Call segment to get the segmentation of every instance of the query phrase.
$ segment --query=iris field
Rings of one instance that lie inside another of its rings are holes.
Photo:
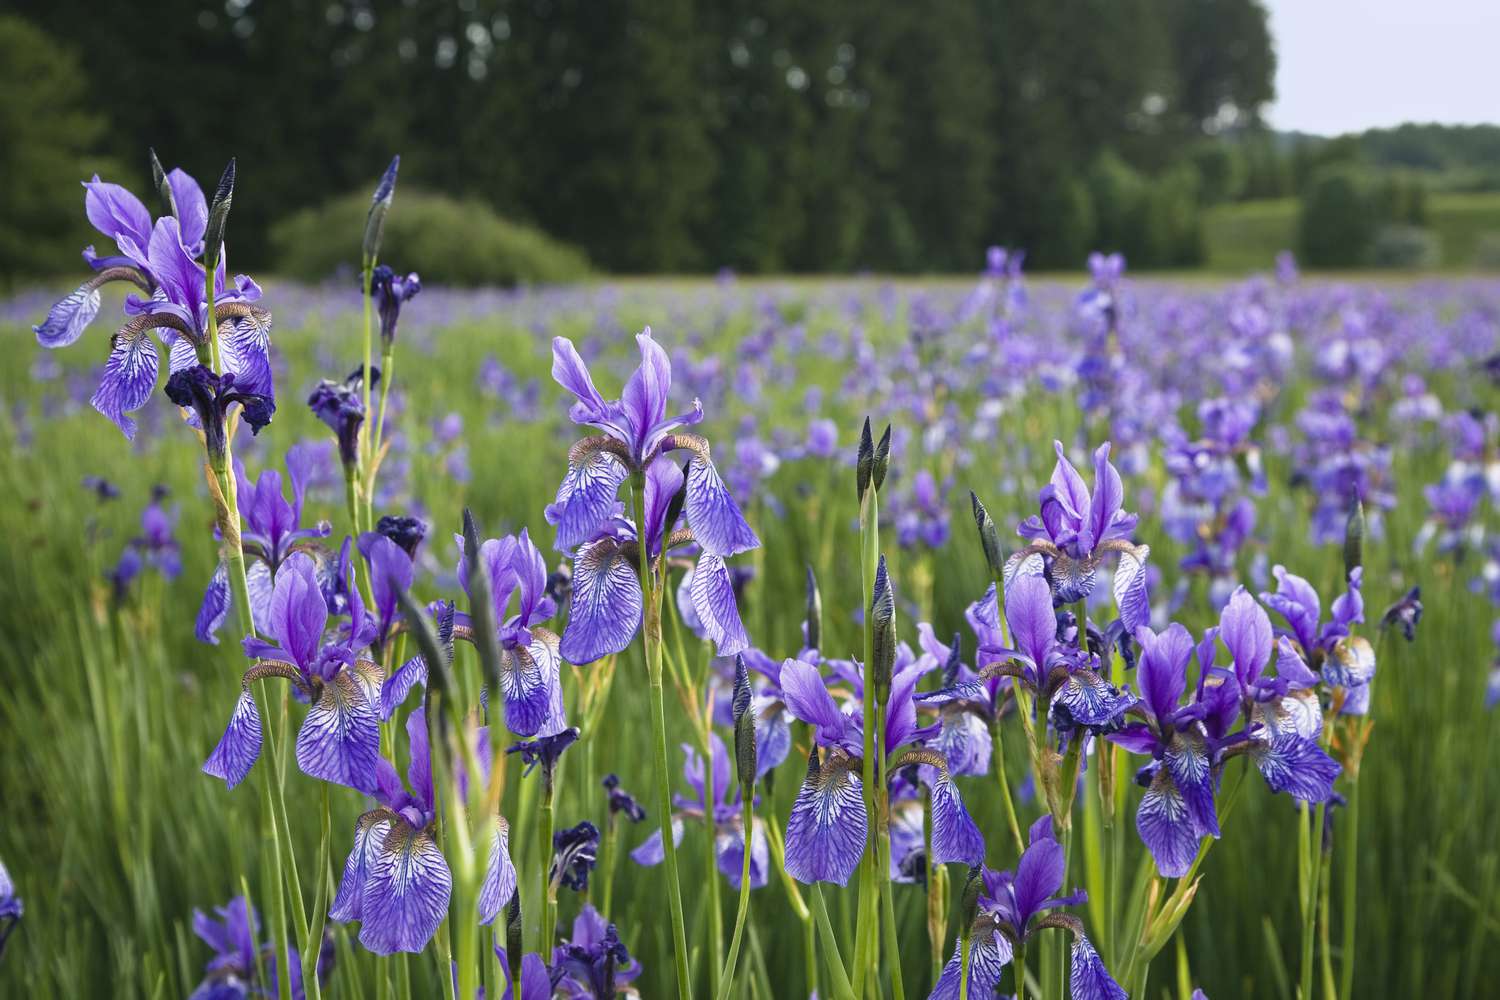
[[[60,288],[21,292],[0,305],[6,365],[0,597],[7,666],[1,692],[0,995],[36,997],[494,997],[517,975],[522,996],[991,997],[1481,996],[1500,975],[1496,638],[1500,285],[1493,281],[1345,282],[1299,274],[1290,260],[1237,283],[1138,278],[1104,256],[1074,276],[1025,277],[1018,256],[995,251],[970,280],[637,281],[521,291],[421,290],[375,270],[376,311],[364,310],[359,275],[320,287],[220,282],[206,306],[202,281],[228,219],[178,185],[169,212],[98,189],[133,299],[105,287],[96,321],[79,335],[88,295],[54,310]],[[113,349],[161,355],[138,408],[107,336],[124,325]],[[378,236],[366,232],[366,260],[421,270]],[[659,840],[664,790],[681,836],[674,853]],[[743,788],[754,781],[753,834],[745,862]],[[231,529],[241,524],[248,569],[240,585]],[[130,441],[90,401],[137,425]],[[365,398],[364,366],[385,369]]]

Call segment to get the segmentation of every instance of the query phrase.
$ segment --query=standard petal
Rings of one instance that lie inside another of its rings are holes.
[[[987,725],[981,717],[973,712],[960,709],[942,712],[941,728],[936,741],[936,747],[948,761],[950,772],[955,775],[983,775],[988,773],[991,757],[992,747]]]
[[[138,197],[120,185],[101,181],[96,174],[92,181],[83,183],[86,189],[85,208],[89,221],[99,232],[115,241],[121,252],[141,265],[145,263],[145,253],[152,230],[150,214]]]
[[[509,823],[502,817],[496,817],[496,825],[492,838],[485,879],[481,887],[478,903],[480,923],[484,925],[490,924],[503,908],[508,905],[517,887],[517,873],[509,853]]]
[[[327,618],[327,606],[317,579],[316,566],[311,556],[300,552],[293,554],[277,572],[269,612],[271,633],[295,663],[307,670],[317,659]]]
[[[1055,642],[1057,623],[1052,602],[1051,590],[1045,578],[1038,576],[1018,576],[1008,584],[1005,596],[1006,619],[1010,627],[1011,637],[1017,648],[1034,662],[1039,669],[1045,669],[1047,657]]]
[[[1108,458],[1110,446],[1107,441],[1097,449],[1094,455],[1095,473],[1094,491],[1091,497],[1089,516],[1092,539],[1094,544],[1103,541],[1121,510],[1124,500],[1124,492],[1120,475]]]
[[[801,660],[789,658],[783,662],[781,673],[781,687],[787,709],[793,717],[817,727],[819,740],[824,743],[832,743],[840,739],[847,728],[848,722],[826,687],[818,668]]]
[[[695,540],[707,551],[724,558],[758,547],[759,539],[747,523],[711,461],[696,454],[689,464],[684,510]]]
[[[731,575],[722,558],[706,551],[700,557],[692,573],[689,585],[690,597],[699,622],[707,635],[716,644],[718,656],[733,656],[749,647],[748,636],[740,616]]]
[[[768,698],[758,698],[755,703],[755,736],[757,763],[756,780],[760,780],[782,763],[788,756],[792,744],[791,728],[783,705]]]
[[[380,740],[378,715],[349,669],[344,669],[323,686],[321,694],[308,710],[296,742],[296,759],[301,770],[310,776],[370,793],[374,792]]]
[[[664,861],[665,851],[660,828],[658,828],[644,841],[629,853],[634,862],[643,866],[654,866]],[[684,827],[681,818],[674,816],[672,822],[673,838],[674,846],[679,845],[682,839]]]
[[[1272,628],[1268,614],[1242,585],[1234,592],[1221,614],[1220,635],[1233,658],[1236,676],[1242,687],[1249,687],[1256,681],[1270,660],[1272,645]]]
[[[179,222],[182,240],[190,249],[204,240],[207,220],[207,206],[205,197],[197,181],[180,168],[175,168],[167,174],[167,182],[172,192],[174,205]]]
[[[262,741],[262,725],[254,699],[248,690],[242,690],[223,736],[203,766],[203,772],[226,781],[227,787],[232,788],[245,778],[258,757]]]
[[[812,765],[790,812],[785,841],[785,871],[804,884],[824,881],[846,886],[864,851],[868,827],[859,778],[852,770],[848,759],[836,753],[820,767]]]
[[[1194,823],[1187,804],[1174,784],[1166,768],[1158,768],[1138,808],[1136,819],[1138,832],[1154,859],[1160,874],[1168,878],[1182,877],[1190,869],[1199,845]]]
[[[74,344],[81,336],[84,330],[96,317],[100,308],[100,294],[95,280],[91,279],[52,306],[43,322],[33,328],[39,344],[52,350]]]
[[[99,385],[91,399],[94,408],[114,422],[129,440],[134,438],[137,423],[128,414],[146,403],[155,387],[159,371],[159,356],[147,330],[131,324],[117,333]]]
[[[635,568],[617,540],[606,538],[592,544],[581,551],[575,562],[569,617],[561,642],[561,654],[570,664],[583,665],[624,649],[629,645],[640,625],[642,610],[642,594]]]
[[[373,855],[365,881],[360,939],[362,945],[376,954],[385,955],[399,951],[420,952],[425,948],[446,914],[452,889],[451,873],[441,851],[428,835],[401,822],[394,822]]]
[[[377,810],[361,816],[356,824],[354,844],[346,860],[343,876],[329,911],[329,919],[339,922],[361,919],[365,882],[374,854],[390,829],[391,819],[385,811]]]
[[[1174,623],[1158,635],[1145,625],[1137,629],[1135,635],[1142,648],[1138,671],[1138,678],[1143,699],[1156,719],[1166,719],[1173,714],[1186,687],[1186,668],[1194,652],[1191,636],[1182,625]]]

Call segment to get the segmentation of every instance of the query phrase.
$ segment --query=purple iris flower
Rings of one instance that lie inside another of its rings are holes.
[[[554,886],[566,887],[584,893],[588,887],[588,876],[595,866],[600,838],[599,830],[591,822],[583,821],[573,827],[555,832],[553,836],[553,855],[548,881]]]
[[[1113,577],[1113,590],[1122,620],[1130,630],[1150,620],[1144,570],[1150,547],[1134,545],[1129,539],[1137,523],[1137,515],[1123,511],[1124,494],[1120,474],[1108,460],[1110,445],[1105,443],[1094,452],[1095,484],[1092,494],[1065,455],[1061,442],[1054,442],[1057,461],[1051,480],[1039,493],[1040,514],[1029,517],[1018,527],[1018,534],[1033,541],[1010,557],[1005,567],[1007,588],[1016,576],[1046,576],[1058,603],[1069,604],[1090,596],[1102,557],[1109,552],[1119,553],[1119,564]]]
[[[525,953],[522,959],[519,976],[520,983],[519,998],[513,991],[511,983],[507,982],[501,995],[501,1000],[549,1000],[553,995],[553,987],[549,970],[541,956],[535,953]],[[510,969],[507,951],[497,943],[494,948],[502,969]],[[476,992],[476,1000],[486,1000],[485,988],[481,986]]]
[[[556,615],[556,603],[547,591],[548,571],[540,553],[524,529],[519,535],[487,540],[480,545],[479,558],[488,579],[492,616],[497,625],[501,659],[501,694],[508,730],[522,736],[553,736],[567,728],[560,678],[559,637],[539,624]],[[399,668],[384,685],[381,702],[383,717],[388,717],[408,694],[415,683],[426,683],[427,665],[418,655]],[[473,625],[468,615],[455,615],[452,636],[473,642]],[[469,573],[461,536],[454,536],[460,550],[457,574],[467,594]],[[398,545],[382,539],[391,548],[383,550],[391,562],[400,551]],[[377,551],[385,547],[371,543]]]
[[[436,841],[436,803],[429,748],[426,704],[406,717],[409,761],[405,784],[390,761],[377,757],[373,795],[378,805],[357,819],[354,842],[328,915],[338,922],[361,921],[359,943],[376,954],[423,951],[447,913],[452,885],[451,871]],[[504,817],[496,816],[485,877],[477,900],[481,924],[490,924],[510,901],[516,890],[517,874],[509,854],[509,827]],[[488,730],[482,726],[471,732],[482,782],[489,782]],[[467,798],[468,774],[459,765],[457,795]]]
[[[623,813],[632,823],[639,823],[646,819],[646,811],[630,793],[621,787],[619,776],[612,773],[605,776],[601,783],[608,796],[608,805],[610,818]]]
[[[383,649],[390,637],[398,615],[399,595],[411,587],[414,575],[414,565],[411,555],[389,538],[378,532],[366,532],[358,538],[358,548],[368,567],[368,576],[377,626],[371,644],[377,652]]]
[[[924,703],[942,705],[960,702],[997,707],[998,688],[990,686],[1006,675],[1038,695],[1038,705],[1050,706],[1052,720],[1060,735],[1070,736],[1077,728],[1104,735],[1116,728],[1125,712],[1137,701],[1130,693],[1113,687],[1103,678],[1104,665],[1098,652],[1080,650],[1075,642],[1059,641],[1060,626],[1049,585],[1042,576],[1016,576],[1006,591],[1006,615],[1015,649],[986,648],[985,643],[998,641],[981,610],[979,620],[987,635],[981,639],[980,654],[997,658],[977,675],[921,697]]]
[[[260,929],[259,915],[244,897],[235,897],[224,906],[215,908],[217,919],[195,908],[192,921],[194,933],[214,950],[214,957],[207,963],[203,979],[188,1000],[247,1000],[252,997],[274,996],[278,994],[277,951],[270,941],[262,944],[258,941]],[[331,937],[326,936],[317,961],[317,974],[320,984],[326,983],[336,954]],[[290,991],[295,1000],[305,997],[302,968],[296,948],[290,950]],[[267,982],[259,982],[259,968],[264,963]]]
[[[579,546],[574,557],[569,617],[561,642],[561,655],[570,663],[585,664],[627,648],[640,626],[644,599],[638,575],[639,543],[635,525],[626,517],[611,493],[607,504],[614,510],[596,529],[597,534]],[[700,544],[701,552],[685,588],[699,628],[716,643],[719,656],[729,656],[748,648],[748,637],[738,611],[734,577],[724,560]],[[691,488],[692,474],[685,475],[669,457],[657,457],[644,472],[644,511],[647,527],[647,558],[653,562],[667,550],[684,547],[696,540],[692,529],[675,529],[666,522],[678,494]],[[559,544],[564,545],[566,514],[559,510],[572,501],[560,501],[547,508],[547,521],[559,526]]]
[[[1218,630],[1210,629],[1199,649],[1200,665],[1207,672],[1212,670],[1212,643],[1215,636],[1222,639],[1233,657],[1234,680],[1220,697],[1228,697],[1229,690],[1238,690],[1249,726],[1250,754],[1273,792],[1287,792],[1300,800],[1313,803],[1327,801],[1341,766],[1317,744],[1324,723],[1316,689],[1319,679],[1307,666],[1286,636],[1279,637],[1276,677],[1264,674],[1271,658],[1273,631],[1267,611],[1241,586],[1224,608]],[[1223,737],[1214,731],[1214,712],[1209,715],[1210,737]]]
[[[1215,782],[1213,772],[1215,750],[1203,720],[1218,703],[1198,698],[1186,706],[1179,704],[1187,686],[1187,666],[1194,653],[1193,639],[1184,627],[1175,623],[1159,634],[1144,626],[1134,634],[1142,649],[1137,673],[1142,697],[1134,711],[1144,718],[1105,737],[1134,753],[1149,755],[1154,759],[1137,774],[1137,782],[1148,788],[1137,810],[1136,827],[1163,877],[1181,877],[1189,871],[1202,837],[1220,835],[1214,802]],[[1231,716],[1240,710],[1236,691],[1222,710]]]
[[[0,922],[4,922],[0,929],[0,956],[3,956],[5,945],[10,935],[15,929],[24,913],[24,904],[16,893],[15,885],[4,863],[0,861]]]
[[[1052,830],[1051,816],[1044,815],[1030,827],[1028,847],[1022,854],[1014,872],[984,869],[977,914],[972,927],[969,961],[969,996],[992,996],[999,987],[1004,967],[1012,961],[1015,947],[1045,928],[1059,928],[1073,933],[1070,967],[1070,993],[1074,1000],[1125,1000],[1126,992],[1111,978],[1076,917],[1051,911],[1083,905],[1088,897],[1082,890],[1060,896],[1066,867],[1065,855]],[[961,942],[944,968],[928,1000],[956,1000],[960,994],[961,970]]]
[[[780,685],[789,714],[813,727],[815,744],[810,755],[807,774],[789,816],[786,837],[786,871],[804,883],[828,881],[845,886],[863,854],[869,822],[862,798],[859,755],[863,753],[863,669],[855,663],[828,661],[847,693],[841,706],[827,687],[818,666],[790,658],[781,665]],[[933,657],[918,658],[902,643],[893,666],[885,729],[885,746],[890,754],[910,743],[928,744],[899,758],[896,765],[917,764],[917,779],[929,789],[933,820],[933,863],[976,862],[983,856],[983,837],[964,807],[946,757],[929,744],[942,730],[940,725],[919,726],[915,690],[918,680],[937,665]]]
[[[574,1000],[592,1000],[603,997],[612,997],[623,991],[641,974],[641,967],[620,940],[615,925],[609,922],[590,904],[586,903],[574,921],[570,937],[554,949],[553,966],[558,981],[549,988],[558,996]],[[523,1000],[532,1000],[525,980],[523,968]],[[540,997],[555,995],[549,992],[536,995]]]
[[[1317,592],[1308,581],[1277,565],[1272,570],[1277,582],[1277,592],[1260,594],[1261,601],[1285,620],[1287,627],[1276,631],[1292,640],[1293,650],[1327,687],[1341,693],[1338,701],[1340,714],[1361,715],[1367,713],[1371,685],[1376,669],[1374,650],[1365,638],[1352,634],[1351,627],[1363,622],[1362,569],[1357,566],[1349,575],[1345,592],[1331,602],[1329,622],[1321,622],[1321,601]]]
[[[242,545],[248,562],[247,579],[253,621],[260,632],[268,629],[270,600],[277,570],[296,551],[308,551],[312,539],[328,537],[332,529],[326,520],[303,528],[302,517],[307,489],[322,462],[321,449],[315,444],[306,441],[289,449],[284,459],[293,494],[289,502],[284,495],[281,475],[276,469],[264,469],[253,483],[240,462],[235,460],[237,492],[242,522]],[[219,631],[227,617],[231,600],[227,566],[221,562],[211,577],[197,615],[195,633],[199,641],[217,644]]]
[[[710,741],[713,788],[712,819],[715,831],[715,853],[719,869],[736,891],[740,885],[743,863],[744,837],[741,815],[744,805],[739,788],[730,797],[730,787],[735,784],[730,758],[718,733],[710,733]],[[675,796],[672,829],[674,845],[680,844],[686,820],[701,822],[710,814],[710,805],[706,802],[704,761],[697,749],[686,743],[681,745],[685,756],[683,777],[694,793],[693,797]],[[751,851],[751,888],[759,888],[767,884],[770,868],[769,850],[762,822],[757,818],[753,821]],[[640,845],[631,852],[632,861],[645,866],[656,866],[665,858],[662,831],[658,828]]]
[[[379,318],[382,347],[384,353],[389,353],[394,345],[399,317],[403,305],[418,294],[422,287],[419,277],[415,272],[402,277],[387,265],[382,264],[375,267],[371,275],[370,295],[376,305]]]
[[[166,384],[165,393],[174,404],[191,413],[199,430],[203,433],[206,451],[211,460],[222,461],[228,445],[227,418],[231,406],[238,403],[242,408],[245,420],[255,435],[270,423],[275,409],[274,399],[257,391],[241,388],[234,373],[229,372],[219,375],[207,366],[195,362],[173,372]]]
[[[323,378],[314,389],[307,401],[315,416],[334,432],[338,445],[340,459],[347,477],[359,462],[358,447],[360,432],[366,417],[362,396],[363,369],[356,369],[342,383]],[[380,376],[379,369],[371,367],[371,388],[378,384]]]
[[[127,189],[95,178],[86,184],[85,212],[96,229],[115,243],[118,254],[100,257],[90,245],[82,254],[95,275],[53,306],[44,321],[33,328],[41,345],[53,349],[74,344],[100,311],[100,287],[115,280],[132,283],[145,298],[132,293],[124,305],[129,318],[113,338],[111,352],[92,404],[133,439],[137,424],[128,414],[146,403],[159,375],[159,354],[149,334],[156,331],[169,349],[169,368],[173,373],[206,359],[210,324],[205,297],[204,240],[209,211],[199,184],[178,168],[166,175],[174,214],[153,221],[143,203]],[[233,287],[226,287],[224,255],[219,252],[215,283],[215,317],[225,374],[233,374],[245,390],[268,397],[273,395],[269,357],[270,314],[255,306],[261,289],[248,277],[237,275]]]
[[[706,439],[677,430],[702,420],[702,406],[696,399],[689,411],[673,416],[667,414],[672,364],[647,329],[636,337],[642,360],[618,400],[604,400],[571,340],[553,339],[553,378],[577,399],[569,411],[573,423],[597,426],[606,433],[577,442],[569,452],[569,470],[545,516],[557,529],[557,548],[576,552],[571,615],[562,643],[562,655],[573,663],[586,663],[626,648],[638,629],[641,613],[641,591],[632,561],[639,558],[638,544],[645,544],[650,560],[676,545],[694,542],[703,550],[694,571],[693,602],[699,618],[724,656],[740,652],[748,645],[733,597],[732,583],[724,559],[760,545],[715,468]],[[645,481],[646,525],[630,524],[617,497],[621,485],[630,477]],[[688,529],[679,532],[665,520],[679,491]],[[685,473],[666,455],[676,450],[690,453]]]
[[[999,693],[1000,678],[992,678],[973,691],[973,698],[916,695],[917,703],[937,705],[941,727],[933,745],[949,763],[950,772],[955,775],[981,775],[988,774],[992,749],[988,725],[998,707],[995,696]],[[978,675],[961,660],[960,636],[955,634],[951,647],[938,640],[930,624],[918,623],[919,644],[927,655],[944,667],[944,690],[978,681]]]
[[[256,703],[249,690],[252,682],[267,677],[285,678],[310,705],[297,739],[296,756],[299,767],[310,776],[373,793],[380,739],[378,705],[383,672],[380,665],[359,655],[375,635],[376,623],[367,616],[356,587],[347,586],[350,619],[346,630],[330,639],[326,635],[329,609],[311,557],[301,552],[291,555],[278,572],[268,611],[268,632],[274,644],[249,635],[243,641],[245,653],[259,662],[244,674],[241,693],[223,737],[202,768],[206,773],[224,780],[230,789],[244,779],[260,753],[262,729]]]

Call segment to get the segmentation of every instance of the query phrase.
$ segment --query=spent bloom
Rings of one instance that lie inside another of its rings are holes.
[[[380,334],[383,352],[388,354],[394,345],[400,313],[403,305],[421,291],[421,281],[415,272],[402,277],[386,264],[375,266],[371,276],[370,295],[376,306],[379,318]]]

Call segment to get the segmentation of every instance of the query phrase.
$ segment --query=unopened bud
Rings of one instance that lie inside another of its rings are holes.
[[[879,443],[876,447],[873,458],[872,479],[873,486],[877,491],[882,488],[888,469],[891,438],[891,426],[887,424]]]
[[[1362,566],[1365,525],[1363,506],[1361,500],[1356,496],[1347,519],[1343,551],[1346,579],[1352,577],[1355,570]]]
[[[748,802],[756,777],[758,766],[754,714],[751,710],[752,698],[748,670],[742,655],[737,655],[732,705],[733,709],[735,750],[738,776],[744,800]]]
[[[374,194],[367,218],[363,242],[363,252],[366,262],[372,266],[378,255],[383,235],[384,222],[392,201],[398,172],[400,157],[396,155],[385,170]]]
[[[975,493],[971,491],[971,504],[974,518],[978,532],[981,546],[992,576],[999,578],[1003,575],[1004,558],[996,525],[983,504]]]
[[[877,704],[884,705],[888,698],[892,671],[896,652],[896,632],[894,620],[895,610],[894,597],[885,558],[882,554],[878,563],[870,609],[873,643],[869,671]]]
[[[232,157],[220,178],[209,212],[205,235],[205,266],[211,271],[217,267],[222,250],[228,216],[231,206],[236,174],[236,161]]]
[[[820,594],[813,568],[809,565],[806,572],[806,596],[805,643],[807,648],[816,650],[821,648],[822,605]]]
[[[157,189],[166,211],[175,218],[178,214],[174,196],[165,171],[154,149],[150,147],[149,151],[153,182]]]
[[[862,504],[866,493],[870,485],[872,476],[874,456],[874,448],[869,418],[866,416],[861,433],[856,466],[857,484],[857,500]]]

